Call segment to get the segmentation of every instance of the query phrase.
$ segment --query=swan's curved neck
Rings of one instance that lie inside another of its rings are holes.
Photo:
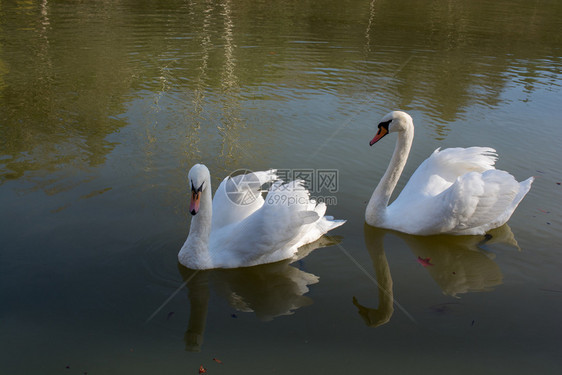
[[[411,126],[399,132],[394,151],[391,160],[385,173],[373,193],[366,210],[366,221],[370,224],[381,224],[384,220],[388,204],[393,191],[401,175],[407,160],[412,144],[415,129]]]
[[[201,192],[200,204],[198,213],[192,217],[189,233],[187,238],[179,253],[179,257],[183,259],[182,264],[198,264],[210,262],[208,247],[211,230],[212,216],[212,198],[210,180],[204,183],[208,186]]]

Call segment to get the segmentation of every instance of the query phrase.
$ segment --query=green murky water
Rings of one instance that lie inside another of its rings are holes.
[[[562,301],[562,186],[562,33],[562,3],[553,1],[83,1],[1,1],[0,7],[0,372],[8,374],[196,374],[202,364],[210,374],[411,373],[553,373],[561,369],[560,348]],[[313,194],[330,201],[329,214],[349,220],[324,247],[293,264],[282,263],[239,270],[192,273],[176,264],[189,225],[187,171],[195,162],[203,162],[211,169],[214,185],[233,170],[278,168],[290,174],[304,173],[317,179]],[[435,148],[478,145],[495,147],[500,156],[497,166],[510,172],[519,180],[536,175],[534,186],[506,226],[487,241],[480,237],[416,237],[364,227],[364,206],[390,159],[394,141],[368,148],[377,120],[392,108],[406,110],[415,118],[416,139],[400,185]],[[318,171],[335,172],[337,186],[321,186]]]

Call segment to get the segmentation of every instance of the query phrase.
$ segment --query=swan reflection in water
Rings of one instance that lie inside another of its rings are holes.
[[[216,293],[226,299],[232,308],[239,312],[253,312],[261,321],[269,321],[280,316],[293,314],[297,309],[312,304],[312,300],[305,295],[309,290],[308,286],[318,282],[319,278],[313,274],[305,272],[297,268],[294,260],[285,260],[279,262],[243,268],[231,269],[219,269],[202,271],[192,270],[178,264],[179,270],[189,290],[188,295],[190,303],[190,309],[188,327],[184,337],[187,351],[200,351],[203,343],[211,286]],[[319,240],[304,246],[299,249],[297,262],[315,249],[337,244],[342,241],[340,236],[323,236]]]
[[[496,286],[502,284],[503,276],[498,266],[494,261],[495,255],[483,250],[483,246],[494,243],[505,243],[518,247],[510,228],[506,225],[491,231],[485,236],[455,236],[451,235],[417,236],[371,227],[365,223],[364,230],[364,239],[371,258],[378,286],[378,308],[369,308],[359,303],[355,296],[353,302],[368,327],[376,327],[387,323],[390,319],[394,312],[393,281],[384,248],[384,236],[388,234],[397,236],[403,240],[412,252],[416,259],[432,277],[445,295],[456,297],[460,294],[471,292],[491,291]]]
[[[378,289],[378,308],[368,308],[360,304],[354,295],[353,302],[368,327],[376,327],[387,323],[390,319],[394,312],[393,283],[387,259],[384,250],[383,242],[384,236],[387,230],[377,228],[364,224],[364,238],[366,247],[370,255],[375,273]]]

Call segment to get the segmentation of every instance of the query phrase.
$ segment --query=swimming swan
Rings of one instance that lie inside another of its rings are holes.
[[[365,220],[369,225],[417,235],[428,235],[444,233],[459,235],[472,235],[483,234],[506,223],[520,202],[528,192],[534,179],[532,176],[519,184],[510,173],[493,168],[498,155],[493,148],[481,147],[438,149],[418,167],[400,194],[392,204],[388,205],[392,193],[405,166],[414,136],[414,126],[411,116],[402,111],[393,111],[384,116],[380,121],[377,133],[370,143],[371,146],[390,133],[399,133],[395,149],[387,170],[372,195],[365,212]]]
[[[191,197],[190,212],[193,216],[188,236],[178,255],[178,259],[181,264],[192,269],[235,268],[275,262],[295,257],[298,247],[313,242],[329,231],[345,223],[345,220],[335,220],[329,216],[323,216],[327,208],[324,203],[317,203],[309,198],[309,193],[302,185],[302,181],[293,181],[288,183],[278,180],[275,170],[257,172],[225,178],[220,185],[212,199],[210,174],[208,168],[202,164],[197,164],[191,168],[188,176],[191,186]],[[265,199],[261,195],[261,186],[267,183],[273,183]]]

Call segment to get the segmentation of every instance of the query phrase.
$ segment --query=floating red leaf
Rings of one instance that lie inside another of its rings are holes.
[[[431,266],[435,265],[430,263],[431,258],[422,258],[418,256],[417,261],[420,264],[424,267]]]

